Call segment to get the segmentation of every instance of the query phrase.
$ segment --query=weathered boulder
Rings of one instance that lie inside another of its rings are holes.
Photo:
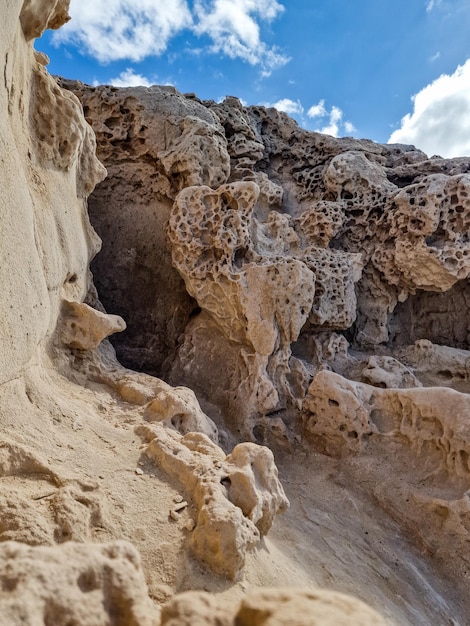
[[[0,583],[2,590],[0,624],[6,626],[17,624],[59,625],[76,624],[83,626],[105,626],[112,623],[118,626],[158,626],[158,612],[149,599],[138,553],[130,543],[122,541],[109,544],[83,545],[70,542],[60,547],[31,547],[15,542],[0,543]]]
[[[289,625],[296,626],[385,626],[385,621],[378,614],[361,601],[341,593],[321,590],[283,589],[256,589],[249,592],[239,605],[225,606],[220,601],[202,592],[189,592],[178,595],[164,606],[162,612],[162,626],[284,626]]]

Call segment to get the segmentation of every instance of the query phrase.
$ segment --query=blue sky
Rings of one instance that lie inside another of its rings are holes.
[[[236,95],[246,104],[262,104],[286,110],[305,128],[339,136],[367,137],[380,142],[394,141],[414,144],[428,153],[450,157],[470,155],[470,0],[71,0],[71,21],[57,32],[47,31],[34,45],[50,57],[49,72],[93,84],[172,84],[182,92],[194,92],[202,99],[222,100],[225,95]]]

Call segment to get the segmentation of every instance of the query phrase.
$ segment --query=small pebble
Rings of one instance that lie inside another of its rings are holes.
[[[135,474],[139,475],[143,475],[144,473],[142,469],[138,468],[135,469]]]
[[[196,525],[196,522],[192,519],[188,519],[184,525],[184,528],[190,532],[193,531]]]
[[[170,510],[170,512],[169,514],[172,520],[177,521],[180,519],[180,514],[178,513],[174,510]]]
[[[186,501],[182,501],[174,507],[174,509],[176,512],[180,512],[181,511],[188,506],[188,503]]]
[[[174,497],[173,500],[175,503],[179,503],[183,502],[183,497],[180,495],[178,495]]]

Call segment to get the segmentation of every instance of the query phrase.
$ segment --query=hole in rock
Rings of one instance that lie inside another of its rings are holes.
[[[434,344],[469,350],[470,346],[470,317],[461,313],[468,310],[468,302],[470,302],[470,282],[465,279],[458,282],[445,292],[436,292],[417,290],[416,294],[409,296],[405,302],[398,304],[390,316],[388,325],[390,334],[389,342],[393,345],[409,345],[420,339],[428,339]]]
[[[81,573],[77,580],[77,584],[80,590],[84,593],[92,591],[100,587],[99,581],[97,579],[96,572],[90,569]]]

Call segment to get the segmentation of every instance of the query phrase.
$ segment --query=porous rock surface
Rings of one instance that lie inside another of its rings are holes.
[[[410,146],[380,145],[364,140],[338,139],[305,131],[283,113],[260,107],[244,107],[232,96],[221,103],[203,102],[169,88],[93,88],[67,81],[63,83],[80,97],[87,117],[97,134],[99,156],[114,173],[98,186],[90,200],[91,216],[106,242],[109,255],[121,256],[132,245],[135,263],[124,273],[94,268],[104,302],[127,301],[136,293],[135,283],[154,273],[153,288],[166,276],[165,290],[153,308],[143,302],[127,319],[130,331],[117,337],[114,343],[124,361],[135,348],[141,369],[162,371],[171,381],[191,386],[203,400],[223,414],[229,429],[246,438],[267,427],[265,416],[295,413],[303,399],[314,364],[322,366],[326,358],[316,355],[315,342],[347,341],[367,357],[386,359],[390,370],[394,350],[430,336],[437,344],[449,340],[451,347],[467,347],[467,331],[456,306],[464,301],[470,267],[468,232],[470,225],[470,160],[431,158]],[[165,355],[151,347],[160,332],[168,330],[168,318],[173,319],[173,339]],[[421,385],[410,370],[403,381],[376,382],[390,386]],[[450,294],[444,299],[448,331],[431,295]],[[428,313],[416,324],[417,300],[430,303]],[[187,289],[176,306],[173,300],[180,275]],[[160,249],[157,263],[147,252],[150,246]],[[201,159],[201,142],[213,138]],[[163,327],[154,321],[166,309]],[[346,348],[345,358],[351,370],[355,367]],[[123,196],[132,185],[133,203]],[[167,227],[167,242],[156,217]],[[188,175],[188,163],[194,163],[193,177]],[[141,195],[151,185],[153,197]],[[130,212],[136,226],[127,228]],[[181,316],[183,300],[187,303],[186,314]],[[393,367],[407,369],[399,360]],[[166,155],[171,154],[172,164],[169,169]],[[451,297],[456,288],[461,300]],[[120,106],[127,114],[119,119]]]
[[[202,592],[189,592],[178,595],[162,608],[162,626],[280,626],[286,624],[296,626],[385,626],[385,621],[374,611],[358,600],[337,592],[325,591],[304,591],[289,589],[277,589],[263,590],[259,589],[249,593],[239,606],[233,607],[232,612],[222,607],[218,601],[209,595]]]
[[[467,450],[469,410],[469,317],[462,314],[469,300],[470,250],[470,159],[430,158],[412,146],[381,145],[365,140],[339,139],[305,131],[283,113],[261,107],[245,107],[233,96],[218,104],[166,87],[135,88],[91,87],[72,81],[60,82],[78,96],[97,137],[97,152],[111,174],[90,197],[90,215],[108,251],[92,268],[104,303],[131,302],[137,296],[136,284],[147,286],[147,296],[160,289],[157,304],[144,297],[133,311],[126,311],[129,330],[113,340],[119,355],[128,364],[193,389],[207,414],[217,423],[225,441],[249,440],[291,450],[300,446],[336,457],[340,466],[358,477],[371,466],[377,474],[369,489],[377,503],[441,561],[449,576],[464,576],[469,564],[465,527],[470,473]],[[115,272],[109,272],[109,259],[127,257],[122,261]]]
[[[468,623],[468,590],[469,466],[468,324],[460,313],[468,298],[469,160],[430,159],[410,146],[387,146],[308,133],[275,109],[245,108],[232,96],[217,105],[166,87],[119,89],[53,79],[46,70],[47,58],[33,49],[35,37],[68,21],[68,0],[17,0],[7,3],[0,26],[0,53],[4,66],[0,105],[0,238],[2,299],[0,337],[0,619],[9,624],[133,624],[188,623],[226,624],[385,623],[376,612],[348,595],[314,589],[329,586],[361,597],[391,624]],[[102,244],[89,220],[88,209],[104,246],[93,265],[98,292],[88,268]],[[113,333],[123,367],[106,338]],[[204,588],[216,594],[174,595]]]
[[[55,547],[32,547],[16,542],[0,543],[0,582],[2,590],[0,622],[1,626],[44,624],[115,624],[119,626],[156,626],[159,622],[159,617],[148,596],[145,580],[138,553],[130,543],[122,542],[100,545],[68,543],[60,549]]]
[[[158,624],[158,609],[151,601],[136,549],[131,544],[111,542],[128,536],[133,523],[122,514],[130,492],[137,491],[136,501],[142,505],[149,490],[160,504],[164,478],[155,481],[155,486],[138,489],[124,487],[129,478],[116,481],[113,476],[124,462],[138,465],[140,440],[129,427],[158,422],[162,448],[169,441],[165,431],[203,437],[214,458],[223,457],[223,481],[233,475],[233,490],[220,486],[215,506],[200,501],[205,520],[204,542],[214,542],[212,518],[235,517],[233,534],[248,525],[251,533],[249,541],[220,546],[218,559],[225,564],[224,574],[238,575],[244,564],[246,551],[256,546],[272,524],[275,514],[288,506],[270,450],[248,443],[227,457],[217,445],[217,427],[201,409],[193,392],[183,386],[176,389],[159,379],[127,370],[116,361],[112,347],[103,340],[112,333],[124,331],[126,322],[119,316],[106,313],[97,297],[89,269],[90,259],[99,251],[100,241],[88,219],[87,198],[95,186],[107,173],[95,154],[95,136],[75,95],[59,86],[46,70],[47,58],[33,49],[33,40],[47,28],[56,28],[68,20],[68,0],[27,0],[8,4],[1,26],[0,53],[4,62],[4,88],[1,92],[2,193],[1,198],[1,282],[4,294],[0,335],[0,527],[1,573],[0,618],[4,624]],[[205,470],[197,458],[185,470],[184,483]],[[175,529],[175,551],[182,549],[183,531]],[[163,470],[177,478],[182,468],[167,466]],[[176,578],[175,565],[165,566],[171,582]],[[188,183],[199,182],[188,163]],[[150,532],[150,524],[139,540],[144,545]],[[193,534],[196,539],[203,524],[199,519]],[[147,572],[152,548],[143,559]],[[139,514],[136,507],[127,512],[132,518]],[[145,475],[137,466],[134,477]],[[102,538],[111,539],[109,544],[99,545]],[[161,444],[151,441],[152,451]],[[149,471],[155,468],[149,457]],[[168,489],[162,500],[171,497]]]
[[[183,436],[158,427],[141,426],[138,431],[150,442],[144,453],[170,474],[177,476],[188,495],[193,499],[197,511],[195,523],[191,533],[190,548],[200,560],[209,564],[215,573],[233,578],[237,577],[243,567],[246,551],[258,543],[261,535],[268,534],[276,513],[286,510],[289,504],[279,480],[272,453],[269,449],[246,442],[238,444],[228,456],[203,433],[191,432]]]

